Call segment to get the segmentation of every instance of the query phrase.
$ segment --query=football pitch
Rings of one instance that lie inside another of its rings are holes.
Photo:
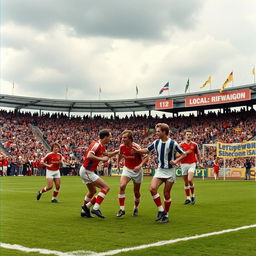
[[[118,220],[115,216],[119,208],[117,196],[119,185],[119,177],[104,177],[111,189],[101,207],[101,211],[107,217],[103,219],[96,218],[88,219],[80,217],[81,207],[86,190],[79,177],[62,177],[61,189],[58,197],[59,203],[55,204],[51,203],[52,190],[43,194],[40,201],[36,201],[36,192],[46,185],[45,177],[35,177],[0,177],[0,190],[1,194],[0,201],[1,212],[0,243],[0,255],[12,256],[23,255],[33,256],[46,254],[51,255],[115,255],[147,255],[159,255],[163,256],[176,255],[255,255],[256,221],[256,182],[250,181],[195,180],[196,205],[182,205],[185,198],[182,179],[178,179],[171,193],[172,203],[170,215],[170,222],[166,224],[161,224],[154,221],[157,213],[157,209],[152,200],[148,190],[151,178],[149,177],[144,178],[141,190],[142,197],[138,217],[132,217],[133,203],[133,191],[132,182],[128,185],[126,193],[126,215]],[[154,244],[162,241],[170,241],[165,244]],[[245,226],[250,226],[240,230],[232,230]],[[196,237],[208,233],[213,233],[208,236]],[[120,251],[126,248],[131,248],[130,251]],[[159,191],[162,197],[162,186]],[[214,234],[219,231],[226,231]],[[29,248],[33,249],[30,253]],[[142,245],[146,246],[137,248]]]

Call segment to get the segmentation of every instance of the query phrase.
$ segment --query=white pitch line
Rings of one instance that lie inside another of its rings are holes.
[[[181,238],[169,240],[161,241],[155,243],[143,245],[127,248],[112,250],[104,252],[96,253],[98,252],[84,251],[62,252],[52,250],[36,248],[28,248],[20,245],[14,244],[15,245],[3,243],[0,242],[0,247],[17,250],[25,252],[38,252],[41,254],[53,254],[59,256],[77,256],[75,255],[84,256],[101,256],[114,255],[119,253],[138,250],[145,249],[152,247],[163,246],[163,245],[172,244],[179,242],[192,240],[200,238],[208,237],[216,235],[238,231],[252,228],[256,228],[256,224],[245,226],[244,226],[232,229],[228,229],[220,231],[208,233],[204,234]]]

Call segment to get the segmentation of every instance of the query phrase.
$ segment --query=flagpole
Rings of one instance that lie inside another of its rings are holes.
[[[13,80],[12,94],[13,96],[14,94],[14,87],[15,85]]]
[[[69,87],[66,87],[66,91],[65,98],[67,101],[68,88]]]
[[[256,74],[255,70],[255,66],[254,66],[253,71],[254,81],[254,85],[255,83],[255,72]],[[256,176],[255,175],[255,177],[256,177]]]
[[[99,86],[99,93],[98,98],[100,101],[100,97],[101,89]]]
[[[232,69],[232,77],[233,75],[232,82],[232,87],[234,87],[234,74]]]

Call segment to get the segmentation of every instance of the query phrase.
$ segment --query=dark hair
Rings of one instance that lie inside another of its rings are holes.
[[[100,131],[99,134],[100,139],[104,139],[104,138],[109,136],[110,134],[110,130],[108,129],[104,129]]]
[[[133,132],[130,130],[124,130],[121,135],[127,134],[127,136],[132,142],[133,140]]]
[[[52,144],[51,147],[51,151],[53,151],[54,146],[60,147],[59,148],[60,151],[61,149],[60,144],[56,142]]]
[[[169,126],[167,124],[163,123],[158,123],[157,125],[156,123],[155,129],[159,128],[160,130],[165,132],[167,136],[169,133]]]

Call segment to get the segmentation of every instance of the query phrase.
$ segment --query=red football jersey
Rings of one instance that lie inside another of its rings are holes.
[[[5,159],[3,161],[3,166],[8,166],[8,161],[9,160]]]
[[[214,169],[214,173],[218,173],[220,169],[220,165],[218,162],[217,164],[213,164]]]
[[[56,154],[52,152],[48,153],[42,160],[42,162],[45,162],[46,164],[53,165],[52,167],[46,167],[47,170],[56,171],[58,171],[60,169],[60,165],[63,159],[63,157],[60,153],[56,153]]]
[[[100,161],[96,160],[91,160],[87,158],[89,152],[92,152],[95,156],[100,157],[102,157],[104,152],[106,151],[105,147],[100,143],[100,140],[96,141],[93,141],[88,148],[85,153],[83,165],[85,169],[92,171],[96,171],[97,169],[97,167]]]
[[[181,163],[186,163],[188,164],[197,162],[196,156],[195,156],[198,152],[198,146],[195,142],[191,142],[188,144],[184,142],[183,142],[181,143],[180,144],[180,145],[184,151],[192,150],[192,152],[187,154],[187,156],[181,160]]]
[[[120,153],[124,158],[124,166],[125,166],[130,169],[132,169],[132,170],[142,162],[142,159],[141,154],[136,153],[134,154],[131,153],[131,151],[133,148],[138,149],[140,149],[140,146],[137,144],[133,142],[131,147],[127,147],[126,145],[122,144],[120,146]]]

